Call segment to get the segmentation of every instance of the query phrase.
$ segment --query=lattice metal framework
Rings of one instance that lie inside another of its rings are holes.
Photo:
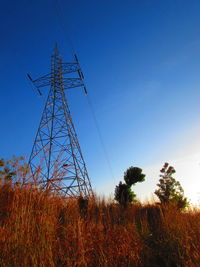
[[[32,176],[43,188],[50,188],[54,191],[58,191],[64,195],[69,196],[88,196],[92,195],[92,189],[85,162],[81,150],[66,98],[64,91],[75,87],[83,87],[86,94],[87,92],[84,83],[84,78],[76,54],[74,63],[63,63],[61,55],[56,44],[51,59],[51,73],[34,80],[28,75],[32,82],[38,89],[45,86],[50,86],[50,90],[42,116],[36,136],[28,164],[29,164]]]

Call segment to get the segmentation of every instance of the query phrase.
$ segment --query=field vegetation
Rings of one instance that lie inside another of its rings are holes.
[[[200,211],[196,208],[188,208],[184,210],[168,203],[162,205],[154,204],[142,204],[138,202],[129,203],[125,206],[112,201],[106,201],[95,196],[86,202],[72,198],[65,199],[53,193],[49,190],[43,190],[31,185],[22,186],[22,182],[26,174],[26,167],[17,167],[15,171],[8,169],[1,171],[0,177],[7,177],[1,180],[0,189],[0,266],[4,267],[11,266],[103,266],[107,267],[122,266],[200,266]],[[0,161],[1,165],[4,169],[5,162]],[[13,184],[12,177],[18,177]]]

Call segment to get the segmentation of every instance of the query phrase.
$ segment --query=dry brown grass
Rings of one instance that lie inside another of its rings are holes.
[[[153,205],[131,205],[125,210],[112,202],[107,203],[98,199],[89,201],[87,213],[83,216],[80,212],[77,200],[73,199],[64,200],[47,192],[42,192],[36,189],[15,187],[15,188],[8,184],[0,185],[0,266],[110,266],[200,266],[200,214],[199,210],[192,210],[182,213],[170,207],[163,209]]]

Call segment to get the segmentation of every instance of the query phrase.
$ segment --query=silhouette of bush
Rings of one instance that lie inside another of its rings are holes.
[[[124,179],[125,183],[119,182],[119,185],[116,186],[115,191],[115,195],[114,199],[122,206],[125,208],[126,208],[128,204],[133,202],[137,202],[136,198],[136,194],[131,190],[132,185],[134,185],[138,182],[142,182],[145,180],[145,176],[146,175],[142,174],[142,169],[137,167],[132,167],[131,165],[124,173]]]

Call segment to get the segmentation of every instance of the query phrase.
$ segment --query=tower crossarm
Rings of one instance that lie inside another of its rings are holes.
[[[63,74],[66,74],[79,71],[81,70],[79,64],[77,63],[60,63],[62,64],[62,68]]]
[[[80,78],[64,78],[63,81],[63,87],[64,89],[68,89],[77,87],[84,86],[84,83],[82,79]]]
[[[80,78],[63,78],[63,89],[68,89],[77,87],[84,86],[84,83],[82,79]],[[46,75],[42,77],[32,81],[35,87],[39,88],[47,86],[50,86],[52,82],[51,76],[50,78],[48,75]]]
[[[84,77],[79,64],[80,63],[76,62],[74,63],[58,63],[61,65],[63,77],[63,89],[68,89],[78,87],[84,87],[85,93],[86,91],[86,90],[84,82]],[[36,88],[40,89],[39,88],[47,86],[51,86],[54,81],[54,74],[52,73],[50,73],[33,80],[29,74],[28,75],[29,78]],[[64,77],[68,74],[69,74],[74,72],[77,73],[77,77],[72,78]]]
[[[28,75],[33,84],[38,88],[42,88],[41,87],[52,85],[51,84],[52,77],[51,79],[52,76],[50,72],[49,74],[47,74],[41,77],[34,80],[31,80],[33,79],[29,76],[31,75]]]

